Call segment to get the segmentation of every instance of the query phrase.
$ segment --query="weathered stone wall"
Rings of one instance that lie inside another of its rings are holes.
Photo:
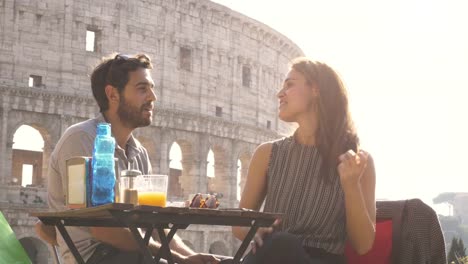
[[[42,166],[43,156],[42,152],[36,151],[32,151],[17,149],[13,149],[12,156],[13,154],[12,161],[13,161],[12,166],[12,177],[17,179],[18,183],[22,184],[23,164],[29,164],[33,166],[32,177],[32,185],[42,185]]]
[[[13,136],[20,125],[29,125],[37,129],[44,139],[42,170],[43,183],[47,183],[48,160],[55,144],[68,126],[94,116],[98,111],[90,92],[89,74],[100,58],[114,52],[129,54],[146,53],[153,59],[154,67],[152,73],[158,98],[155,118],[150,127],[137,130],[135,134],[149,151],[154,172],[169,174],[169,151],[175,141],[181,146],[183,168],[179,181],[184,197],[192,193],[208,191],[206,156],[211,148],[215,154],[215,170],[214,189],[224,195],[222,205],[226,207],[237,206],[237,159],[242,163],[242,185],[245,179],[251,155],[259,143],[277,138],[288,132],[289,126],[278,121],[276,92],[280,87],[290,60],[303,54],[297,46],[284,36],[265,25],[220,5],[204,0],[107,0],[103,1],[81,0],[6,0],[0,2],[0,183],[6,187],[0,191],[0,204],[9,210],[25,213],[29,207],[19,209],[21,205],[38,202],[31,197],[39,196],[44,203],[46,195],[45,189],[37,189],[38,195],[7,184],[12,181],[12,154]],[[212,227],[192,227],[180,234],[199,251],[222,250],[224,245],[218,241],[223,241],[231,254],[239,243],[230,235],[230,228]],[[96,51],[85,51],[87,29],[97,33]],[[31,222],[23,223],[13,220],[14,231],[33,236]],[[27,86],[31,75],[42,77],[42,84],[32,87]]]

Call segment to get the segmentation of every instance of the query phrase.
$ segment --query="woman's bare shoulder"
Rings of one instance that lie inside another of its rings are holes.
[[[252,157],[252,163],[263,163],[267,162],[270,156],[273,144],[270,142],[266,142],[261,144],[256,148]]]

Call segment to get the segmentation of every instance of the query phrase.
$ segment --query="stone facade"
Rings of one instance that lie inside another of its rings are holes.
[[[13,181],[16,181],[21,184],[22,182],[23,164],[29,164],[33,166],[32,171],[32,185],[42,185],[42,163],[43,159],[42,156],[42,152],[36,151],[32,151],[17,149],[13,149],[12,154],[12,173]]]
[[[38,129],[44,140],[41,183],[47,183],[48,160],[57,141],[68,126],[95,116],[98,110],[90,92],[89,73],[102,57],[118,51],[127,54],[146,53],[153,59],[154,69],[152,73],[158,98],[155,117],[150,127],[139,129],[134,133],[149,151],[154,172],[169,174],[169,151],[175,141],[182,149],[182,171],[178,181],[183,195],[208,191],[207,166],[206,158],[209,150],[213,150],[215,157],[215,177],[212,181],[214,190],[223,194],[222,205],[226,207],[237,207],[237,160],[241,160],[244,181],[252,153],[259,143],[277,138],[289,132],[290,127],[278,121],[276,93],[281,84],[290,60],[303,54],[299,47],[278,32],[261,23],[218,4],[205,0],[132,0],[128,1],[110,0],[101,1],[83,0],[49,0],[41,1],[7,0],[0,2],[0,181],[0,204],[2,212],[8,211],[7,217],[19,238],[31,238],[24,244],[38,244],[37,248],[44,248],[32,230],[33,220],[26,214],[32,208],[45,209],[46,190],[40,187],[34,188],[39,193],[25,197],[32,189],[12,185],[13,163],[13,136],[19,126],[28,125]],[[238,245],[227,227],[212,227],[193,226],[179,234],[198,251],[232,254]],[[96,39],[91,52],[86,50],[86,31],[94,32]],[[29,86],[30,77],[37,81],[39,75],[40,82]]]

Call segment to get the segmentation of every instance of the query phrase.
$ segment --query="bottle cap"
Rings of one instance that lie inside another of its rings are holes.
[[[141,171],[137,170],[122,170],[120,176],[123,177],[135,177],[142,174]]]
[[[109,123],[99,123],[97,126],[97,132],[96,130],[97,135],[111,135],[111,127]]]

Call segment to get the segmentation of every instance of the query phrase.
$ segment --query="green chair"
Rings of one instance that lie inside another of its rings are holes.
[[[24,249],[16,237],[15,233],[13,231],[4,216],[0,210],[0,263],[19,264],[31,264],[31,261],[28,256]]]

